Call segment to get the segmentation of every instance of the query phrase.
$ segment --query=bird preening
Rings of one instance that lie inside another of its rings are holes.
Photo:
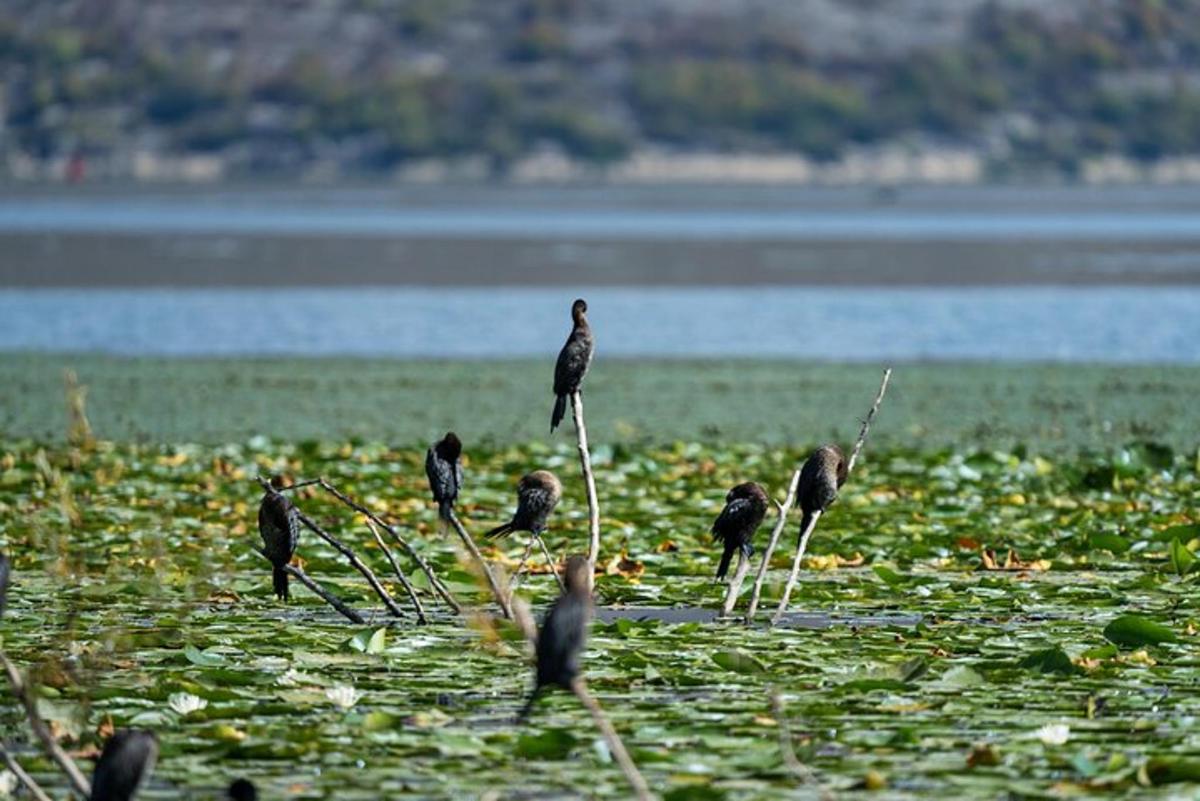
[[[753,482],[745,482],[735,486],[728,492],[724,508],[713,524],[711,530],[714,539],[723,543],[723,552],[716,574],[717,581],[726,576],[734,554],[740,551],[747,560],[754,552],[752,541],[753,536],[764,520],[769,504],[769,497],[761,486]]]
[[[553,473],[543,470],[536,470],[522,477],[518,484],[518,506],[510,520],[486,532],[487,538],[499,538],[516,531],[525,531],[538,538],[546,529],[549,516],[562,497],[562,487],[560,481]]]
[[[828,444],[816,449],[802,466],[797,496],[802,515],[800,526],[801,537],[807,531],[815,512],[823,512],[836,500],[839,490],[847,479],[847,464],[844,452],[836,445]]]
[[[590,565],[585,555],[572,555],[566,562],[564,582],[566,588],[549,610],[537,636],[535,684],[528,701],[518,716],[519,720],[524,721],[545,689],[555,686],[574,691],[573,683],[580,674],[582,657],[592,613]]]
[[[260,505],[258,519],[259,529],[263,544],[263,553],[273,565],[273,588],[277,597],[285,601],[289,599],[289,587],[288,574],[285,569],[292,559],[299,541],[301,525],[298,511],[288,498],[279,491],[283,486],[282,477],[276,476],[271,479],[271,489],[264,494]]]
[[[454,432],[447,432],[443,438],[431,446],[427,452],[425,464],[425,469],[434,501],[438,504],[439,516],[442,521],[449,521],[453,512],[454,505],[463,484],[463,475],[460,459],[462,451],[462,443]]]
[[[586,315],[588,307],[584,299],[576,299],[572,306],[573,328],[558,356],[555,369],[553,391],[556,398],[551,420],[551,433],[558,427],[565,415],[567,404],[573,394],[581,390],[581,386],[590,366],[594,350],[594,338]]]
[[[131,801],[149,777],[157,759],[159,748],[157,738],[153,733],[142,730],[119,730],[107,741],[96,764],[93,776],[90,801]]]

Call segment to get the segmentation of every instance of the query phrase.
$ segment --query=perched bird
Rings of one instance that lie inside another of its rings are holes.
[[[152,772],[159,752],[157,738],[149,731],[125,729],[117,731],[106,743],[94,771],[90,801],[131,801]]]
[[[735,486],[727,493],[725,506],[713,524],[711,530],[714,540],[723,541],[724,549],[716,574],[718,580],[725,577],[734,554],[739,550],[748,558],[753,554],[752,537],[764,520],[769,504],[769,497],[761,486],[753,482],[747,482]]]
[[[444,437],[428,449],[425,464],[425,469],[434,500],[439,505],[439,517],[443,520],[449,521],[455,501],[463,484],[463,472],[459,461],[462,450],[461,440],[452,432],[448,432]]]
[[[837,445],[827,444],[814,451],[802,467],[798,491],[798,501],[803,514],[800,530],[802,534],[809,526],[813,513],[819,511],[824,512],[836,499],[840,488],[847,478],[847,466],[845,456]]]
[[[6,599],[10,575],[10,564],[8,559],[4,554],[0,553],[0,618],[3,617],[6,606]]]
[[[567,560],[565,570],[565,590],[553,604],[542,624],[536,643],[536,673],[535,686],[528,701],[519,716],[519,720],[525,720],[545,688],[556,686],[571,690],[573,681],[579,676],[592,610],[592,601],[590,591],[590,566],[585,555],[573,555]]]
[[[518,503],[517,508],[511,520],[488,531],[486,536],[490,538],[503,537],[515,531],[528,531],[535,537],[539,536],[547,529],[547,519],[561,498],[562,490],[561,484],[555,475],[545,470],[537,470],[526,475],[518,482]]]
[[[594,338],[586,316],[587,304],[583,299],[576,299],[572,306],[573,329],[558,356],[556,364],[553,389],[556,399],[551,420],[551,433],[555,430],[564,417],[569,397],[579,390],[592,360],[594,348]]]
[[[227,791],[227,796],[230,801],[257,801],[257,791],[255,785],[247,779],[240,778],[231,783]]]
[[[271,480],[271,490],[266,493],[261,501],[258,518],[260,534],[264,545],[263,552],[273,565],[273,586],[277,597],[286,601],[289,597],[288,575],[284,568],[290,563],[299,541],[301,525],[298,512],[289,499],[277,490],[282,486],[282,480],[277,476]]]

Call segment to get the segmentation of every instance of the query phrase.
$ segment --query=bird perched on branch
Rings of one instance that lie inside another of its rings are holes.
[[[800,530],[802,534],[808,528],[813,515],[817,510],[823,513],[836,499],[840,488],[847,478],[847,466],[846,459],[841,449],[837,445],[827,444],[814,451],[802,467],[798,491],[798,501],[803,514]]]
[[[526,475],[518,482],[518,506],[510,521],[494,528],[487,532],[486,536],[490,538],[503,537],[515,531],[527,531],[537,538],[546,530],[548,517],[561,498],[562,490],[561,483],[554,474],[544,470],[537,470]]]
[[[6,606],[6,599],[11,570],[9,560],[4,554],[0,553],[0,619],[4,614]]]
[[[567,559],[565,570],[565,589],[549,610],[539,632],[536,645],[536,665],[535,686],[518,719],[524,721],[545,689],[554,685],[572,691],[572,684],[580,672],[582,655],[586,644],[588,629],[592,614],[592,601],[590,591],[591,568],[585,555],[574,555]]]
[[[553,389],[556,399],[551,420],[551,433],[555,430],[563,419],[570,396],[579,391],[590,366],[594,349],[594,338],[586,316],[587,304],[583,299],[576,299],[572,306],[573,328],[558,356],[556,364]]]
[[[440,519],[449,521],[457,497],[463,482],[463,474],[460,459],[462,448],[461,442],[454,432],[447,432],[445,436],[428,449],[425,464],[425,468],[433,498],[438,503]]]
[[[728,492],[724,508],[713,524],[711,530],[714,539],[723,542],[724,549],[716,574],[718,580],[725,578],[734,553],[740,550],[748,559],[753,553],[752,537],[764,520],[769,504],[769,497],[761,486],[753,482],[747,482],[735,486]]]
[[[94,771],[90,801],[131,801],[152,772],[159,752],[157,737],[146,730],[118,730],[106,743]]]
[[[273,587],[278,598],[287,601],[289,597],[288,573],[284,569],[292,559],[299,541],[301,526],[298,512],[289,499],[278,490],[283,486],[282,477],[276,476],[271,479],[271,489],[265,493],[260,505],[258,518],[260,535],[264,544],[263,553],[273,565]]]

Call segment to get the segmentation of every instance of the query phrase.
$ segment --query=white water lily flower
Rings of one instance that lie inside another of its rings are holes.
[[[343,709],[349,709],[355,706],[358,702],[363,697],[364,693],[357,691],[353,686],[339,685],[326,690],[326,697],[337,706]]]
[[[19,783],[15,774],[8,770],[4,770],[0,772],[0,798],[10,798],[15,792]]]
[[[192,694],[184,692],[171,694],[168,699],[168,704],[172,710],[181,715],[185,716],[193,712],[204,709],[208,706],[208,702],[204,699]]]
[[[1053,746],[1059,746],[1064,744],[1069,740],[1070,734],[1070,727],[1064,724],[1046,724],[1036,731],[1035,735],[1043,744]]]

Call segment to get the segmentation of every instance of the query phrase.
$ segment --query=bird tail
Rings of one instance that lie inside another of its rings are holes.
[[[494,528],[485,533],[485,537],[489,539],[493,539],[505,536],[515,530],[511,521]]]
[[[565,415],[567,401],[567,397],[564,393],[556,396],[556,399],[551,419],[551,432],[553,433],[558,426],[562,421]]]
[[[449,522],[453,511],[453,501],[449,500],[441,500],[439,503],[439,516],[442,521]]]
[[[732,548],[725,548],[718,566],[716,576],[718,580],[723,579],[726,575],[731,562],[732,556],[736,549]]]
[[[522,724],[527,721],[533,709],[541,694],[541,688],[538,687],[533,690],[528,699],[518,714],[517,719],[517,723]]]
[[[273,570],[273,583],[274,591],[277,597],[285,601],[289,599],[289,579],[288,574],[282,567],[275,567]]]
[[[807,530],[812,521],[812,514],[809,512],[805,512],[802,517],[798,536],[803,537],[803,532]]]

